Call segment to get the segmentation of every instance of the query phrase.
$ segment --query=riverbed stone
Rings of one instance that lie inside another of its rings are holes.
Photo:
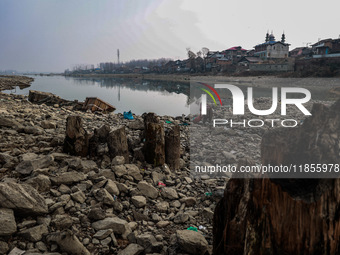
[[[143,195],[152,199],[154,199],[158,197],[158,190],[150,184],[145,181],[140,181],[137,186],[137,187]]]
[[[13,210],[5,208],[0,208],[0,236],[8,236],[16,232],[17,228]]]
[[[0,183],[0,205],[1,207],[13,209],[15,212],[27,214],[42,214],[48,212],[47,206],[44,199],[34,188],[29,185],[25,184],[9,183]]]

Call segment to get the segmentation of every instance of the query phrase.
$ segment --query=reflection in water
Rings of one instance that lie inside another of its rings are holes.
[[[201,96],[201,91],[197,94],[192,94],[193,98],[190,101],[190,84],[168,81],[157,81],[141,80],[122,78],[91,78],[75,77],[53,76],[34,76],[35,81],[33,82],[31,87],[21,90],[17,89],[16,94],[28,94],[30,89],[39,91],[50,92],[68,100],[75,100],[84,101],[86,97],[97,97],[107,102],[116,107],[116,112],[122,112],[131,110],[134,114],[142,114],[145,112],[154,112],[160,115],[178,116],[190,113],[189,104]],[[248,86],[253,87],[254,97],[272,97],[272,87],[283,87],[287,86],[298,87],[304,87],[309,89],[314,100],[326,100],[330,98],[329,89],[336,87],[340,87],[339,79],[330,80],[322,78],[318,79],[299,79],[265,78],[252,81],[228,81],[227,83],[239,86],[246,96],[246,91]],[[223,105],[232,105],[232,94],[227,90],[217,90],[222,99]],[[211,85],[215,85],[212,81],[207,83]],[[290,95],[291,98],[300,95]]]
[[[182,83],[166,81],[144,81],[131,79],[111,78],[91,78],[54,76],[36,77],[30,88],[20,91],[19,94],[28,94],[29,90],[36,90],[50,92],[68,100],[72,100],[76,99],[80,101],[84,101],[86,97],[97,97],[107,102],[116,107],[116,112],[122,112],[131,110],[134,114],[142,114],[145,112],[154,112],[161,115],[179,116],[183,114],[189,114],[188,98],[189,94],[189,83]]]

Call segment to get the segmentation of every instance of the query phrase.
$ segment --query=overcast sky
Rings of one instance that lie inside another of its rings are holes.
[[[97,64],[101,62],[117,62],[116,51],[120,49],[121,61],[146,58],[150,59],[164,57],[176,59],[186,57],[186,48],[190,47],[195,53],[203,47],[207,47],[211,50],[220,50],[239,45],[246,49],[251,49],[255,45],[264,41],[267,30],[274,32],[277,40],[285,30],[287,42],[291,44],[291,49],[310,42],[314,43],[320,38],[338,38],[340,34],[339,19],[340,1],[336,0],[287,0],[283,1],[263,0],[247,0],[239,1],[217,0],[79,0],[0,0],[0,70],[13,69],[20,71],[62,71],[76,64]]]

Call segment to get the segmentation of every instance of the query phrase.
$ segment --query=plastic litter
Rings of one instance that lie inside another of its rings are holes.
[[[185,122],[186,123],[182,123],[178,125],[184,126],[188,126],[189,124]]]
[[[208,196],[212,196],[212,192],[206,192],[205,195]]]
[[[129,112],[125,112],[123,113],[124,119],[133,120],[134,118],[132,114],[131,109]]]
[[[172,124],[172,122],[167,120],[166,119],[166,123],[171,124]]]
[[[198,232],[197,228],[195,227],[189,226],[191,227],[187,228],[187,230],[191,230],[197,232]]]
[[[163,186],[164,187],[167,185],[165,184],[164,183],[159,181],[158,184],[159,187]]]
[[[115,202],[117,200],[117,196],[115,194],[113,198],[114,200]]]
[[[199,227],[200,230],[206,230],[206,227],[205,227],[201,225]]]

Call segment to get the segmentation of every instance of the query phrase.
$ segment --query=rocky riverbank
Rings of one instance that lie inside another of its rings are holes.
[[[0,91],[6,90],[10,90],[15,89],[16,85],[17,86],[21,89],[29,87],[30,85],[34,80],[35,79],[25,76],[14,76],[6,75],[0,75]]]
[[[28,101],[26,96],[0,93],[0,224],[7,227],[0,228],[0,254],[6,254],[14,250],[15,254],[104,254],[211,254],[213,242],[213,213],[217,203],[223,196],[225,186],[231,176],[195,176],[190,170],[190,160],[198,164],[207,165],[211,162],[228,163],[235,165],[247,159],[257,164],[261,162],[260,147],[263,134],[269,129],[268,123],[260,128],[239,128],[235,129],[225,126],[213,129],[207,124],[197,123],[204,137],[189,136],[188,118],[152,115],[136,116],[134,120],[125,120],[122,114],[106,114],[85,112],[75,110],[73,105],[58,105],[34,104]],[[214,108],[214,117],[224,119],[233,118],[227,105],[222,108]],[[258,109],[269,109],[271,101],[267,98],[257,98],[255,104]],[[304,117],[298,110],[288,108],[288,115],[302,121]],[[216,153],[209,151],[211,141],[219,145],[220,151]],[[194,147],[203,149],[189,152],[190,139]],[[248,111],[243,118],[254,118]],[[280,114],[276,112],[272,118],[280,118]],[[305,106],[311,110],[312,101]],[[332,102],[321,102],[327,104]]]
[[[217,187],[224,187],[225,183],[219,179],[197,180],[190,177],[187,126],[180,125],[180,155],[178,171],[164,163],[159,166],[145,163],[139,150],[143,143],[144,118],[135,115],[135,120],[125,120],[121,114],[102,115],[72,110],[72,106],[51,106],[31,104],[25,96],[0,94],[0,224],[6,227],[0,228],[0,253],[25,254],[175,254],[183,253],[198,254],[210,253],[212,246],[212,223],[213,211],[218,198],[214,195]],[[120,156],[110,157],[112,140],[97,144],[94,156],[72,156],[63,152],[66,129],[66,119],[76,114],[81,120],[81,125],[89,136],[96,134],[100,136],[107,126],[113,132],[123,126],[125,132],[129,149],[127,158]],[[160,117],[159,120],[166,130],[177,124],[183,124],[183,120],[170,117]]]

